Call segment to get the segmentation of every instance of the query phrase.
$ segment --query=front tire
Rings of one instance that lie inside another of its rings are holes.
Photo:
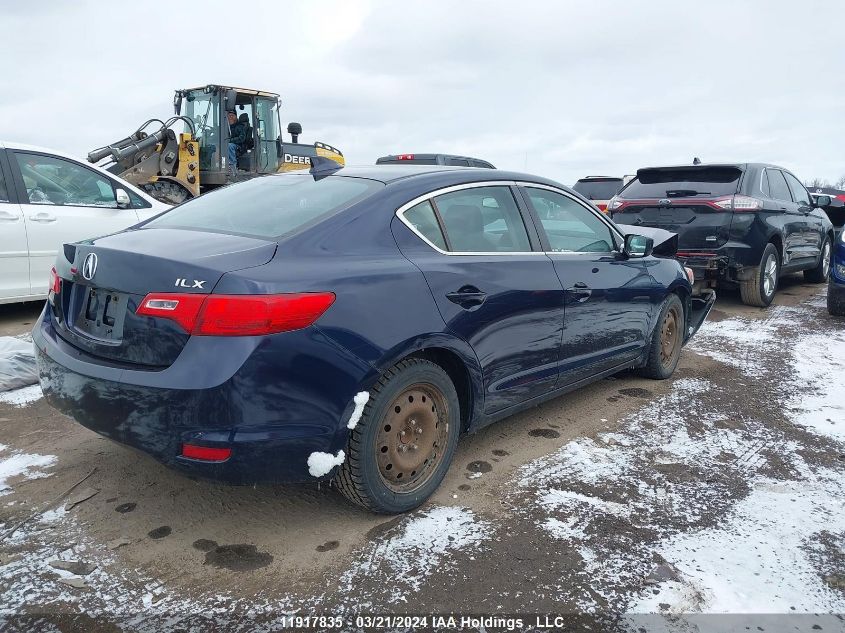
[[[678,296],[671,293],[664,302],[654,331],[651,338],[646,365],[640,369],[640,373],[649,378],[661,380],[669,378],[674,372],[678,365],[683,344],[686,325],[683,306]]]
[[[452,460],[460,432],[460,406],[454,385],[444,370],[428,360],[413,358],[402,361],[384,373],[372,390],[361,419],[350,433],[346,459],[335,479],[340,492],[354,503],[376,513],[395,514],[412,510],[424,502],[440,485]]]
[[[826,236],[822,246],[819,261],[816,267],[812,269],[804,271],[804,277],[807,282],[814,283],[821,283],[827,281],[830,272],[831,252],[832,251],[830,237]]]
[[[780,271],[780,260],[777,249],[774,244],[768,243],[763,252],[760,264],[755,270],[751,278],[741,282],[740,287],[742,301],[747,305],[762,307],[768,307],[774,298],[778,283]]]
[[[827,298],[827,308],[830,315],[840,317],[845,315],[845,289],[829,280]]]

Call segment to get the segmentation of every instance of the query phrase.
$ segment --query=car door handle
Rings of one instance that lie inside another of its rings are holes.
[[[479,306],[485,302],[487,294],[475,287],[476,286],[466,285],[461,287],[458,291],[452,292],[446,294],[447,299],[466,309],[468,309]]]
[[[50,213],[42,211],[38,213],[30,215],[29,218],[33,221],[46,223],[53,222],[57,220],[56,216]]]
[[[14,221],[19,220],[20,216],[14,213],[4,210],[0,210],[0,220],[5,220]]]
[[[568,294],[573,302],[581,303],[587,300],[591,297],[592,291],[585,282],[577,282],[571,287],[566,289],[567,294]]]

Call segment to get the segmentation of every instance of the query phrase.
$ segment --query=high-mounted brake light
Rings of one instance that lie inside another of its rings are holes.
[[[187,444],[182,444],[181,456],[202,461],[217,462],[221,462],[226,460],[231,456],[232,448],[223,448],[209,447]]]
[[[208,295],[169,293],[150,293],[144,298],[136,311],[138,315],[168,319],[177,323],[189,334],[199,336],[250,336],[272,334],[300,329],[310,326],[331,306],[335,299],[333,292],[266,295]]]
[[[414,154],[401,154],[396,158],[399,160],[413,160],[414,158]]]

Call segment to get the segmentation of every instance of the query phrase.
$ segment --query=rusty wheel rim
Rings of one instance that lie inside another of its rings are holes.
[[[448,409],[445,398],[436,387],[427,383],[418,383],[408,387],[399,394],[390,405],[381,422],[375,441],[375,451],[380,476],[388,487],[397,492],[408,493],[422,487],[430,478],[442,460],[448,435]]]
[[[665,368],[673,362],[677,351],[680,338],[680,325],[681,321],[679,311],[676,306],[672,306],[667,313],[661,326],[661,362]]]

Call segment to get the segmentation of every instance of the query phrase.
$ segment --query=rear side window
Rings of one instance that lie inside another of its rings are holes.
[[[453,158],[447,158],[445,164],[451,166],[470,166],[468,159]]]
[[[809,206],[810,204],[808,192],[798,179],[787,172],[782,172],[787,181],[792,194],[793,200],[797,203],[804,206]]]
[[[502,186],[493,186],[461,190],[435,197],[434,203],[444,226],[450,250],[456,252],[527,252],[532,250],[526,229],[510,188]]]
[[[766,171],[768,178],[770,194],[773,199],[790,202],[792,201],[788,186],[781,172],[775,169],[767,169]]]
[[[315,177],[309,175],[288,174],[265,176],[227,187],[184,203],[150,222],[147,226],[195,229],[237,234],[261,238],[278,238],[316,221],[330,216],[362,200],[384,186],[381,182],[366,179],[335,176]]]
[[[435,213],[429,201],[424,201],[405,211],[404,216],[406,220],[412,224],[414,228],[430,242],[442,250],[446,251],[447,247]]]
[[[592,179],[590,180],[580,180],[574,185],[573,189],[580,194],[590,200],[608,200],[617,194],[622,187],[623,183],[622,179],[606,179],[602,180]]]
[[[733,194],[737,192],[742,170],[735,167],[710,167],[706,168],[667,168],[639,170],[635,179],[618,195],[622,198],[631,199],[645,198],[701,197],[714,197]]]

